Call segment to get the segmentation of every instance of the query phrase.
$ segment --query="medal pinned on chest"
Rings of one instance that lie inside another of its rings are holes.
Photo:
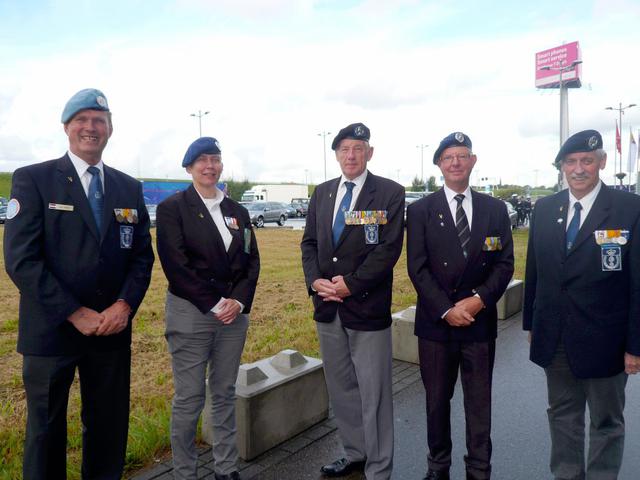
[[[628,243],[630,239],[630,234],[629,230],[619,229],[609,229],[607,230],[596,230],[594,233],[595,240],[601,249],[601,259],[602,271],[622,271],[622,247]]]

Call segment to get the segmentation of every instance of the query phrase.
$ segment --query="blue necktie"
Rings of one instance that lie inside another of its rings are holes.
[[[580,212],[582,208],[581,204],[577,201],[574,205],[575,212],[566,232],[566,243],[567,251],[569,251],[572,247],[580,227]]]
[[[344,212],[349,210],[351,204],[352,198],[352,192],[355,185],[353,182],[345,182],[344,184],[347,190],[339,206],[334,223],[333,228],[333,245],[336,246],[345,226],[345,221]]]
[[[88,193],[88,199],[96,224],[99,233],[101,233],[101,224],[104,200],[102,184],[100,177],[100,170],[94,166],[90,166],[87,170],[92,176],[89,186]]]

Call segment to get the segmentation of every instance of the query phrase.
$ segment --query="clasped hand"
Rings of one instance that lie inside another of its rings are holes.
[[[468,297],[458,301],[447,313],[444,319],[450,325],[456,327],[463,327],[471,325],[475,320],[475,315],[482,309],[484,305],[482,301],[479,297],[474,295],[475,296]]]
[[[344,298],[350,296],[351,293],[346,284],[342,275],[336,275],[331,280],[325,279],[317,279],[312,283],[312,287],[325,302],[333,301],[342,303]]]
[[[127,327],[131,310],[130,306],[125,301],[119,300],[101,312],[85,307],[81,307],[71,314],[68,319],[80,333],[86,336],[105,336],[119,333]]]

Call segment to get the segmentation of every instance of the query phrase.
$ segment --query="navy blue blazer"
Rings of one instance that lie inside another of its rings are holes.
[[[157,247],[162,266],[169,283],[169,289],[173,294],[189,301],[203,313],[209,312],[222,297],[236,299],[244,305],[243,313],[250,312],[256,288],[260,267],[259,254],[249,215],[245,208],[230,198],[224,198],[219,207],[224,217],[235,219],[235,228],[227,228],[233,237],[229,248],[226,252],[222,238],[209,212],[192,184],[185,190],[172,195],[159,204],[157,210]]]
[[[131,319],[142,301],[149,284],[154,257],[149,230],[149,217],[143,201],[142,184],[134,178],[105,165],[104,170],[105,193],[101,235],[99,235],[87,198],[75,168],[66,154],[60,158],[17,169],[13,174],[11,197],[19,202],[20,208],[16,216],[6,221],[4,235],[4,251],[6,271],[20,291],[18,352],[31,355],[68,355],[93,350],[113,350],[129,347],[131,339],[131,321],[121,333],[108,336],[84,336],[67,320],[68,316],[82,306],[101,311],[122,298],[132,307]],[[116,218],[116,209],[135,209],[138,218]]]
[[[323,183],[317,186],[310,200],[304,235],[301,244],[303,269],[308,292],[314,303],[314,320],[322,322],[332,322],[338,312],[344,327],[356,330],[368,331],[383,330],[391,325],[391,309],[393,269],[402,251],[404,230],[404,188],[395,182],[375,175],[369,172],[353,210],[363,211],[386,210],[388,223],[378,226],[378,238],[375,244],[367,243],[364,225],[346,225],[335,248],[332,239],[333,216],[335,201],[341,177]],[[311,284],[318,278],[330,279],[337,275],[343,275],[345,282],[351,293],[342,303],[326,302],[311,289]]]
[[[407,218],[407,263],[409,275],[418,295],[416,310],[415,334],[419,337],[430,340],[446,342],[453,341],[487,341],[497,337],[497,313],[496,304],[504,292],[513,274],[514,267],[513,246],[511,226],[506,207],[503,201],[471,190],[473,212],[471,234],[468,250],[468,256],[465,260],[444,190],[442,189],[415,202],[408,207]],[[475,317],[474,323],[467,327],[452,327],[441,316],[458,301],[478,293],[485,306]],[[485,243],[488,237],[498,238],[501,245],[493,250],[486,250]]]
[[[603,184],[597,197],[577,236],[571,251],[566,253],[566,226],[569,201],[567,190],[537,201],[531,221],[525,279],[525,296],[522,327],[532,333],[530,360],[543,367],[548,367],[562,338],[571,370],[577,378],[611,377],[624,369],[624,352],[640,356],[640,197],[629,193],[612,189]],[[630,237],[625,245],[619,245],[620,270],[605,270],[603,266],[603,247],[596,242],[595,230],[628,230]]]

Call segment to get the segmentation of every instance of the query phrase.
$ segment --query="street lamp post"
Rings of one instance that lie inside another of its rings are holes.
[[[415,147],[420,149],[421,167],[421,175],[420,179],[423,185],[425,184],[424,179],[424,149],[428,147],[430,145],[424,144],[420,144]]]
[[[559,130],[559,144],[561,148],[568,136],[569,129],[568,114],[568,86],[565,85],[563,81],[563,73],[572,69],[576,66],[582,63],[582,60],[574,60],[570,65],[563,65],[564,60],[560,62],[558,67],[553,67],[549,65],[541,67],[540,70],[545,70],[556,71],[559,73],[560,107]],[[563,173],[559,169],[558,180],[559,191],[563,188]]]
[[[191,113],[190,116],[195,117],[197,117],[199,122],[199,137],[202,137],[202,117],[210,113],[209,111],[202,112],[201,110],[198,110],[198,113]]]
[[[331,134],[331,132],[323,131],[322,132],[317,134],[318,136],[322,136],[323,140],[323,148],[324,168],[324,179],[326,182],[327,178],[327,173],[326,152],[326,136]]]
[[[615,175],[620,181],[621,187],[623,184],[623,179],[625,174],[622,170],[622,134],[623,130],[622,125],[622,115],[624,114],[624,110],[636,106],[636,104],[630,104],[624,107],[620,101],[618,108],[609,106],[605,108],[607,110],[618,111],[619,115],[619,128],[621,141],[620,142],[620,169],[618,173],[615,173]],[[613,148],[617,149],[617,145]],[[614,161],[614,169],[616,167]],[[617,137],[616,140],[617,143]],[[631,171],[630,174],[631,177]]]

